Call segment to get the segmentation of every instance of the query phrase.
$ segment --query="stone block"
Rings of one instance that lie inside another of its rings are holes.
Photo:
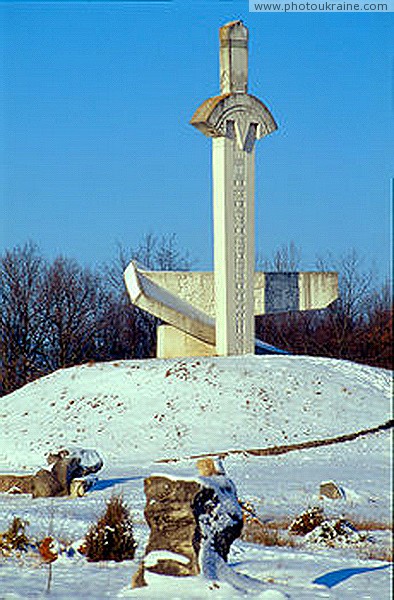
[[[320,497],[325,497],[331,499],[343,499],[345,495],[341,487],[331,480],[326,482],[321,482],[319,492]]]
[[[325,308],[338,298],[338,274],[334,272],[314,272],[274,273],[254,272],[254,312],[255,316],[273,312],[283,312],[287,310],[316,310]],[[212,272],[154,271],[142,271],[135,269],[140,275],[142,284],[147,280],[155,284],[155,292],[158,297],[157,290],[162,290],[204,314],[213,320],[215,316],[214,276]],[[144,301],[142,297],[134,294],[136,304],[149,311],[149,306],[142,306]],[[147,295],[151,291],[147,288],[142,289],[142,296]],[[181,328],[177,323],[171,321],[172,325]],[[163,315],[158,317],[164,320]]]
[[[178,478],[168,475],[153,475],[145,479],[144,486],[146,501],[144,516],[150,528],[150,534],[144,557],[132,580],[132,588],[146,586],[149,573],[182,577],[202,574],[210,579],[217,579],[221,565],[226,563],[231,544],[240,535],[243,525],[241,508],[237,500],[235,486],[225,475],[220,461],[214,461],[208,458],[198,462],[198,467],[202,476],[198,478]]]
[[[186,357],[209,356],[216,356],[216,351],[215,346],[202,341],[170,325],[160,325],[157,329],[157,358],[171,358]]]

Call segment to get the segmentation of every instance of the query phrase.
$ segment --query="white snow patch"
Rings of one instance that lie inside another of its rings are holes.
[[[161,472],[154,472],[149,476],[152,477],[163,477],[171,481],[177,481],[194,482],[198,483],[200,482],[200,478],[198,477],[194,477],[178,476],[167,473]]]
[[[182,462],[165,466],[166,475],[197,480],[195,462],[184,459],[191,454],[226,451],[230,448],[256,448],[331,437],[379,425],[391,418],[391,372],[333,359],[286,356],[243,357],[176,360],[123,361],[63,369],[2,398],[0,412],[0,470],[30,472],[43,465],[46,455],[62,446],[95,448],[106,461],[97,484],[84,498],[36,499],[0,494],[0,532],[7,530],[14,516],[29,521],[28,534],[39,539],[49,535],[65,541],[78,551],[91,523],[96,521],[112,494],[121,492],[132,512],[137,549],[135,560],[122,563],[89,563],[79,554],[53,562],[52,595],[57,600],[115,598],[123,588],[123,595],[148,599],[232,600],[246,597],[223,581],[218,588],[202,577],[170,578],[149,573],[149,587],[131,590],[130,580],[144,554],[149,532],[143,518],[144,502],[143,479],[159,468],[152,461],[167,457],[180,457]],[[388,431],[351,442],[269,457],[230,455],[225,460],[226,471],[236,485],[239,499],[252,502],[260,519],[294,517],[315,504],[322,480],[340,481],[347,501],[324,501],[324,510],[330,518],[343,514],[349,519],[391,522],[391,437]],[[391,598],[391,567],[382,561],[361,559],[351,544],[348,548],[280,549],[236,541],[231,548],[228,564],[239,572],[264,582],[264,600],[286,592],[295,600],[351,600]],[[45,593],[48,571],[30,560],[1,560],[2,597],[27,599]],[[361,570],[331,589],[312,583],[317,577],[346,569]]]
[[[2,399],[0,415],[1,428],[0,467],[4,472],[14,469],[26,471],[42,466],[44,457],[60,445],[94,447],[111,464],[140,464],[163,458],[180,458],[199,453],[218,453],[231,449],[258,448],[336,436],[383,424],[390,418],[391,376],[387,371],[332,359],[295,356],[251,356],[244,357],[125,361],[87,365],[61,370],[27,385]]]
[[[144,558],[144,563],[147,568],[152,567],[156,565],[158,561],[163,560],[172,560],[184,564],[189,564],[190,560],[186,557],[180,554],[165,550],[154,550],[147,554]]]

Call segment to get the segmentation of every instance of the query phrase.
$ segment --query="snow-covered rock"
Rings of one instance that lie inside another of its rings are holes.
[[[320,497],[328,498],[333,500],[344,499],[345,497],[345,492],[341,486],[332,481],[328,481],[324,482],[321,482],[319,489],[319,493]]]

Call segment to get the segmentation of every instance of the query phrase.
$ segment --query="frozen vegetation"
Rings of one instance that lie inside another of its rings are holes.
[[[94,600],[124,596],[140,598],[199,598],[231,599],[248,595],[272,600],[285,597],[304,600],[326,598],[349,600],[390,598],[391,565],[382,559],[389,555],[391,514],[390,435],[387,431],[339,444],[290,452],[277,456],[254,456],[230,454],[223,459],[226,472],[236,485],[239,499],[252,504],[261,523],[287,523],[311,506],[320,506],[331,521],[343,517],[358,526],[369,523],[369,529],[356,539],[328,544],[317,535],[297,539],[295,545],[265,545],[238,540],[231,547],[228,563],[236,573],[262,582],[253,589],[235,589],[234,582],[213,582],[204,577],[174,578],[149,574],[149,587],[130,590],[131,578],[143,554],[149,531],[143,517],[144,502],[143,477],[160,471],[183,477],[196,477],[195,461],[187,457],[212,452],[270,447],[339,436],[378,426],[390,420],[391,376],[387,371],[329,359],[301,357],[252,357],[216,359],[129,361],[90,365],[61,370],[3,398],[0,411],[1,427],[0,453],[1,473],[27,473],[45,465],[45,455],[64,446],[96,449],[105,462],[94,487],[83,498],[45,498],[33,500],[28,496],[0,495],[0,532],[6,530],[14,516],[29,522],[28,535],[38,539],[51,535],[58,542],[59,556],[52,564],[51,597],[56,598],[88,598]],[[113,493],[121,493],[132,513],[137,550],[133,561],[90,563],[78,551],[91,523],[95,522]],[[2,599],[38,597],[46,591],[49,566],[33,554],[24,554],[1,558]],[[320,482],[336,481],[344,492],[337,501],[319,497]],[[161,466],[156,461],[164,459],[180,459]],[[286,540],[285,524],[278,527]],[[94,453],[84,458],[94,462]]]

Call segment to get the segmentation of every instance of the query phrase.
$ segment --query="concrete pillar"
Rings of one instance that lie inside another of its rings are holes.
[[[233,21],[220,28],[220,75],[221,95],[207,99],[192,116],[191,124],[207,136],[212,138],[213,156],[214,251],[216,350],[218,355],[241,355],[254,352],[254,262],[255,258],[254,239],[254,149],[255,141],[274,131],[277,126],[267,107],[255,97],[248,94],[248,31],[241,21]]]
[[[249,152],[239,148],[237,138],[219,137],[213,139],[213,192],[214,214],[214,263],[216,330],[216,348],[218,355],[236,355],[254,352],[254,198],[254,148]]]

